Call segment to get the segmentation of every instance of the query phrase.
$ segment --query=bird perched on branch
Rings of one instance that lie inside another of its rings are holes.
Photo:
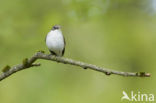
[[[64,37],[61,30],[61,26],[57,25],[56,25],[52,27],[51,31],[47,34],[46,39],[46,44],[48,48],[52,55],[59,56],[63,56],[65,51],[65,45],[66,45]]]

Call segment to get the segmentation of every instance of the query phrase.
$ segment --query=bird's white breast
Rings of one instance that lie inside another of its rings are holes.
[[[54,52],[58,55],[61,55],[62,53],[63,48],[64,50],[64,40],[61,30],[51,30],[47,35],[46,40],[46,44],[49,49],[50,50]]]

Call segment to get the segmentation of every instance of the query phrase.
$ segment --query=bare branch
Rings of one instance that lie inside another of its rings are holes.
[[[21,70],[36,66],[40,66],[40,64],[34,64],[34,63],[37,59],[41,59],[53,61],[61,63],[73,65],[81,67],[85,69],[90,69],[100,72],[105,73],[107,75],[115,74],[115,75],[134,77],[149,77],[151,76],[150,73],[140,72],[136,73],[130,72],[125,72],[113,70],[100,67],[96,66],[97,65],[88,64],[83,62],[77,61],[70,59],[62,57],[52,56],[45,54],[41,52],[37,52],[36,54],[29,59],[24,59],[22,64],[19,64],[15,66],[10,68],[9,66],[5,66],[7,67],[7,69],[5,68],[3,68],[7,70],[3,70],[3,71],[0,75],[0,81],[1,81],[6,78],[15,73]],[[9,67],[9,70],[8,68]]]

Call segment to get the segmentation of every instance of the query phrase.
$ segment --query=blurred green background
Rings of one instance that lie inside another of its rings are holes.
[[[43,65],[36,68],[32,68],[19,72],[0,82],[0,103],[76,103],[121,103],[122,91],[126,91],[129,95],[132,90],[136,93],[140,91],[141,93],[154,94],[156,93],[156,21],[156,0],[93,0],[95,1],[87,0],[46,0],[42,1],[36,0],[0,0],[0,66],[1,70],[7,64],[12,66],[21,63],[24,58],[30,57],[38,50],[44,50],[49,53],[44,41],[46,35],[55,24],[60,24],[64,35],[66,39],[66,46],[65,57],[71,58],[104,67],[121,71],[127,71],[134,72],[143,71],[152,73],[152,77],[148,78],[124,77],[114,75],[108,76],[101,73],[90,70],[84,70],[78,67],[50,62],[51,61],[37,60]],[[126,100],[122,102],[127,102]]]

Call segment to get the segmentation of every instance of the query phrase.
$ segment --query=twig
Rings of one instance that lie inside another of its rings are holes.
[[[27,59],[24,59],[22,64],[19,64],[3,71],[0,75],[0,81],[1,81],[6,78],[15,73],[21,70],[36,66],[40,66],[40,64],[34,64],[34,63],[37,59],[41,59],[53,61],[61,63],[73,65],[81,67],[85,69],[89,68],[90,69],[100,72],[107,74],[105,75],[109,75],[113,74],[122,76],[137,77],[149,77],[151,76],[150,73],[140,72],[136,73],[130,72],[125,72],[113,70],[108,69],[96,66],[97,65],[88,64],[83,62],[77,61],[70,59],[62,57],[52,56],[45,54],[41,52],[37,52],[36,54],[29,59],[25,58]],[[8,65],[7,67],[9,67]]]

